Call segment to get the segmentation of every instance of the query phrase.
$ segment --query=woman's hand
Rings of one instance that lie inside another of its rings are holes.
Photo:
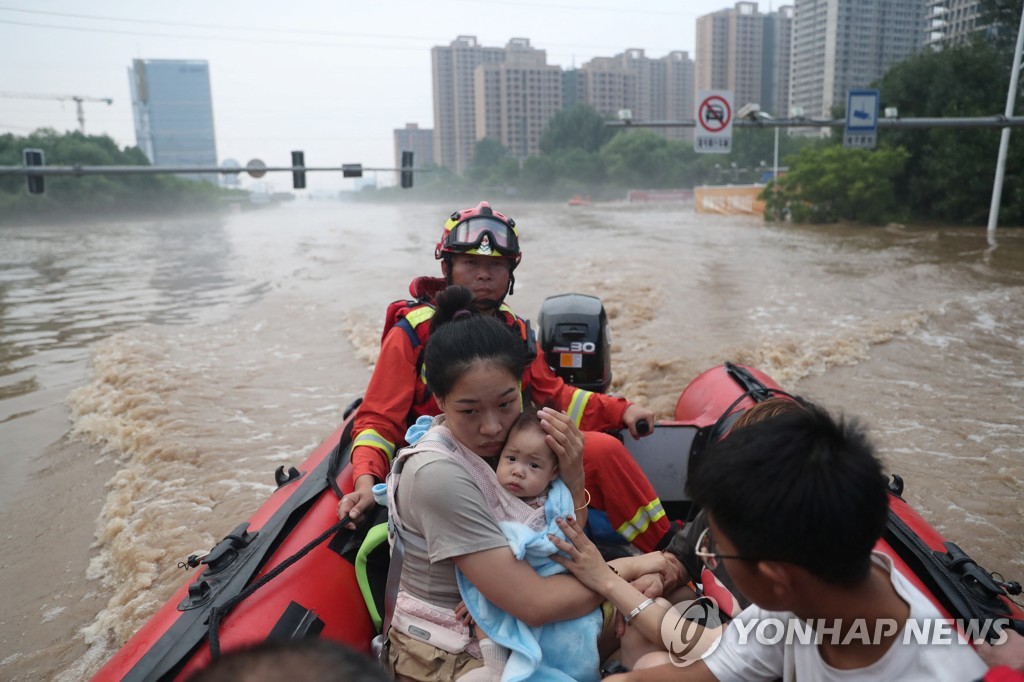
[[[363,475],[357,479],[354,491],[343,496],[338,505],[338,514],[339,520],[344,519],[347,515],[350,519],[350,523],[346,524],[346,528],[355,529],[357,523],[362,521],[364,514],[373,509],[377,505],[372,493],[372,487],[375,481],[372,475]]]
[[[550,558],[567,569],[585,586],[605,597],[612,585],[621,579],[604,559],[595,545],[584,533],[573,517],[566,519],[557,519],[558,526],[569,540],[563,540],[554,535],[549,534],[549,538],[558,549],[568,554],[568,558],[554,553]]]
[[[546,432],[546,442],[558,458],[559,475],[569,488],[576,500],[578,494],[583,495],[584,479],[582,458],[583,444],[583,436],[575,424],[565,413],[546,407],[539,411],[542,427]]]

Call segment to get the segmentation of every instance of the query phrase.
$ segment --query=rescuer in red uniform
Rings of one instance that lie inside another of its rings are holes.
[[[504,304],[504,298],[514,290],[514,270],[522,258],[514,221],[481,202],[477,207],[453,212],[435,249],[435,258],[440,259],[443,278],[419,277],[410,284],[410,291],[417,300],[390,310],[380,354],[354,422],[352,460],[355,489],[339,502],[339,518],[348,515],[356,521],[375,504],[371,491],[372,485],[385,479],[397,449],[405,445],[405,429],[420,416],[441,413],[425,383],[421,359],[434,310],[429,302],[437,291],[454,283],[472,290],[480,313],[500,316],[531,348],[535,344],[526,322]],[[613,529],[644,552],[657,548],[671,526],[649,481],[620,441],[601,431],[626,427],[635,438],[644,435],[637,428],[638,422],[654,423],[653,413],[624,399],[578,389],[565,383],[546,363],[542,353],[536,353],[523,376],[523,392],[532,402],[565,411],[585,433],[584,456],[585,479],[591,506],[606,513]]]

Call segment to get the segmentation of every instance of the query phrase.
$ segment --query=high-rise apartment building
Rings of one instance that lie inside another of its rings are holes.
[[[402,151],[413,151],[413,168],[422,168],[434,163],[434,129],[422,129],[415,123],[407,123],[405,128],[393,130],[395,167],[401,167]]]
[[[888,69],[921,47],[927,12],[928,0],[795,0],[794,8],[790,106],[810,117],[831,118],[833,107],[845,108],[847,90],[866,87],[884,75]]]
[[[470,165],[477,140],[476,67],[504,63],[508,49],[522,53],[531,50],[528,39],[513,39],[506,48],[492,48],[479,46],[474,36],[460,36],[448,46],[436,46],[431,50],[432,63],[434,110],[434,151],[436,163],[458,174],[463,173]]]
[[[777,11],[768,13],[765,17],[763,40],[762,81],[761,97],[759,101],[763,110],[778,118],[783,118],[789,116],[789,102],[791,86],[792,37],[794,10],[793,6],[781,6]]]
[[[981,0],[929,0],[925,39],[925,44],[934,48],[965,42],[976,33],[990,30],[991,26],[981,24]]]
[[[555,65],[547,65],[545,51],[531,48],[527,39],[513,39],[505,49],[505,61],[498,64],[482,64],[475,69],[476,139],[490,138],[499,141],[508,151],[513,158],[522,159],[539,152],[539,140],[548,122],[562,107],[562,69]]]
[[[694,64],[685,51],[674,51],[665,57],[654,59],[646,57],[642,49],[630,49],[613,57],[597,57],[582,65],[576,73],[578,98],[604,115],[615,115],[621,110],[630,110],[633,120],[676,120],[693,117],[694,107]],[[656,131],[670,138],[688,138],[692,136],[692,129],[664,128]]]
[[[199,60],[148,60],[136,59],[128,70],[133,107],[137,144],[153,164],[159,166],[217,166],[217,158],[208,62]],[[204,180],[216,184],[218,180],[217,174],[194,174],[186,177]]]
[[[720,89],[732,91],[734,104],[737,108],[749,103],[759,103],[762,110],[779,117],[788,115],[790,52],[790,36],[794,9],[790,6],[780,7],[778,11],[767,14],[759,14],[757,2],[737,2],[734,7],[698,17],[696,27],[696,91]]]

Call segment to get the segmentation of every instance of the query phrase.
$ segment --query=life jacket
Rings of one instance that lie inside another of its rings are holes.
[[[411,282],[409,288],[412,299],[398,299],[388,305],[381,337],[382,343],[392,328],[397,327],[403,330],[416,354],[416,373],[422,389],[417,391],[415,403],[407,416],[407,423],[411,424],[417,417],[428,413],[417,407],[429,401],[432,395],[426,385],[423,358],[423,351],[430,334],[430,323],[436,310],[432,302],[436,294],[445,288],[445,281],[441,278],[420,276]],[[537,340],[529,321],[517,315],[503,302],[496,311],[499,318],[511,327],[525,345],[527,367],[537,356]]]

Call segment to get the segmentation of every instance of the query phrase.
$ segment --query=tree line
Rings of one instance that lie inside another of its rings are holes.
[[[224,205],[224,197],[243,193],[222,189],[206,182],[197,182],[169,175],[87,175],[79,177],[49,176],[45,178],[46,193],[39,195],[28,195],[24,176],[0,176],[0,221],[43,220],[125,215],[162,215],[192,210],[199,211],[212,210]],[[0,166],[22,166],[22,149],[35,148],[43,150],[47,165],[96,165],[149,166],[149,161],[137,147],[127,147],[121,150],[109,136],[87,136],[78,131],[62,133],[44,127],[26,136],[0,135]]]

